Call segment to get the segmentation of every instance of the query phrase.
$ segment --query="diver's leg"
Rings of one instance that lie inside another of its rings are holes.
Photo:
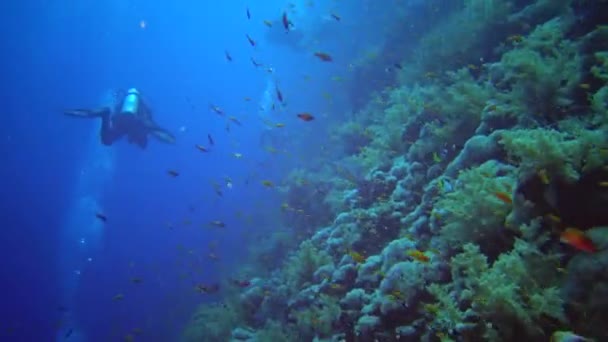
[[[118,141],[119,136],[113,126],[112,123],[109,110],[101,115],[102,122],[100,130],[100,134],[101,142],[105,145],[112,145],[117,139]]]
[[[176,140],[176,138],[173,134],[163,128],[157,127],[150,131],[150,134],[161,142],[169,144],[174,144]]]

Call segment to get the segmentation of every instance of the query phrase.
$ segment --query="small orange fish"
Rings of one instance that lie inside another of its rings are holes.
[[[584,232],[576,228],[567,228],[560,236],[560,241],[568,244],[574,247],[579,250],[590,253],[594,253],[598,250],[592,240],[587,237]]]
[[[209,150],[205,147],[199,144],[196,144],[195,146],[199,151],[204,152],[209,152]]]
[[[179,176],[179,172],[175,170],[168,170],[167,172],[171,177],[175,177]]]
[[[314,120],[314,116],[309,113],[300,113],[296,115],[298,116],[297,117],[304,121],[308,121],[307,122]]]
[[[318,57],[321,61],[327,62],[331,62],[333,60],[331,56],[328,54],[324,52],[316,52],[315,51],[314,56]]]
[[[416,260],[421,262],[426,263],[430,261],[430,258],[421,251],[417,250],[410,250],[406,252],[406,254]]]
[[[508,193],[500,191],[496,191],[498,192],[494,192],[495,197],[507,204],[512,204],[512,199],[510,195]]]

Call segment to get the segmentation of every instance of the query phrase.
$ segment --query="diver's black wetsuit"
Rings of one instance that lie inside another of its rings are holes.
[[[147,139],[148,134],[151,134],[162,142],[169,143],[175,143],[175,138],[171,133],[157,125],[153,120],[151,112],[147,106],[140,99],[138,109],[136,114],[122,113],[121,110],[124,97],[123,101],[119,101],[115,108],[104,107],[96,110],[82,109],[78,109],[66,111],[65,114],[71,116],[89,118],[101,117],[102,123],[100,129],[100,138],[102,143],[109,146],[124,136],[127,136],[128,142],[136,144],[142,148],[146,148],[148,140]]]

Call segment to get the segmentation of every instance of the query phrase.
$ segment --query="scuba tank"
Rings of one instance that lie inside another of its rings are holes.
[[[139,106],[139,94],[138,89],[132,88],[127,91],[127,95],[125,97],[123,101],[121,112],[123,114],[136,116],[138,112]]]

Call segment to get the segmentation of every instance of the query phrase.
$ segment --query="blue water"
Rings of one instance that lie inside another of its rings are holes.
[[[133,329],[141,329],[142,340],[175,340],[197,304],[210,299],[194,291],[195,283],[217,281],[243,260],[248,234],[277,230],[275,218],[280,196],[259,184],[265,178],[279,184],[290,168],[305,164],[306,156],[315,155],[326,142],[315,137],[328,125],[348,115],[349,107],[344,84],[330,81],[334,74],[348,80],[348,62],[381,38],[391,7],[378,1],[316,2],[312,8],[303,5],[297,29],[321,32],[322,41],[301,50],[267,41],[262,19],[277,20],[288,3],[277,0],[249,4],[253,19],[245,19],[246,1],[215,2],[193,1],[166,2],[142,1],[67,2],[65,1],[5,1],[0,4],[2,121],[0,125],[1,223],[0,339],[15,341],[48,341],[66,336],[90,341],[119,339]],[[139,87],[151,106],[159,123],[177,135],[177,144],[173,147],[152,141],[144,152],[123,140],[110,147],[92,145],[99,122],[65,118],[61,110],[74,107],[94,107],[107,89]],[[107,218],[94,242],[80,243],[81,233],[70,221],[96,212],[76,209],[83,183],[79,180],[90,164],[106,155],[102,149],[111,149],[111,168],[98,175],[108,178],[92,196]],[[277,82],[288,104],[284,113],[274,114],[273,121],[287,124],[275,147],[287,150],[292,157],[276,157],[265,151],[259,140],[266,131],[258,107],[270,82]],[[232,124],[228,133],[225,120],[208,109],[214,103],[244,123],[242,127]],[[322,17],[320,8],[332,9],[350,18],[322,33],[332,23]],[[212,182],[222,183],[227,175],[235,182],[220,199],[213,191]],[[209,132],[216,141],[212,153],[202,155],[193,145],[205,143]],[[312,51],[330,51],[337,64],[321,63],[312,56]],[[324,119],[308,124],[296,119],[295,112],[311,112]],[[273,74],[254,68],[248,59],[252,56],[275,69]],[[207,259],[209,243],[217,241],[218,263]],[[205,222],[222,219],[228,227],[223,231],[209,229]],[[247,44],[246,33],[258,40],[255,49]],[[166,174],[168,168],[180,171],[180,177],[172,178]],[[231,64],[224,57],[225,49],[235,58]],[[142,278],[142,284],[133,284],[132,277]],[[124,295],[124,301],[111,300],[118,294]],[[331,105],[322,95],[332,94]],[[231,155],[235,152],[244,154],[240,160]],[[239,219],[239,211],[251,218]]]

